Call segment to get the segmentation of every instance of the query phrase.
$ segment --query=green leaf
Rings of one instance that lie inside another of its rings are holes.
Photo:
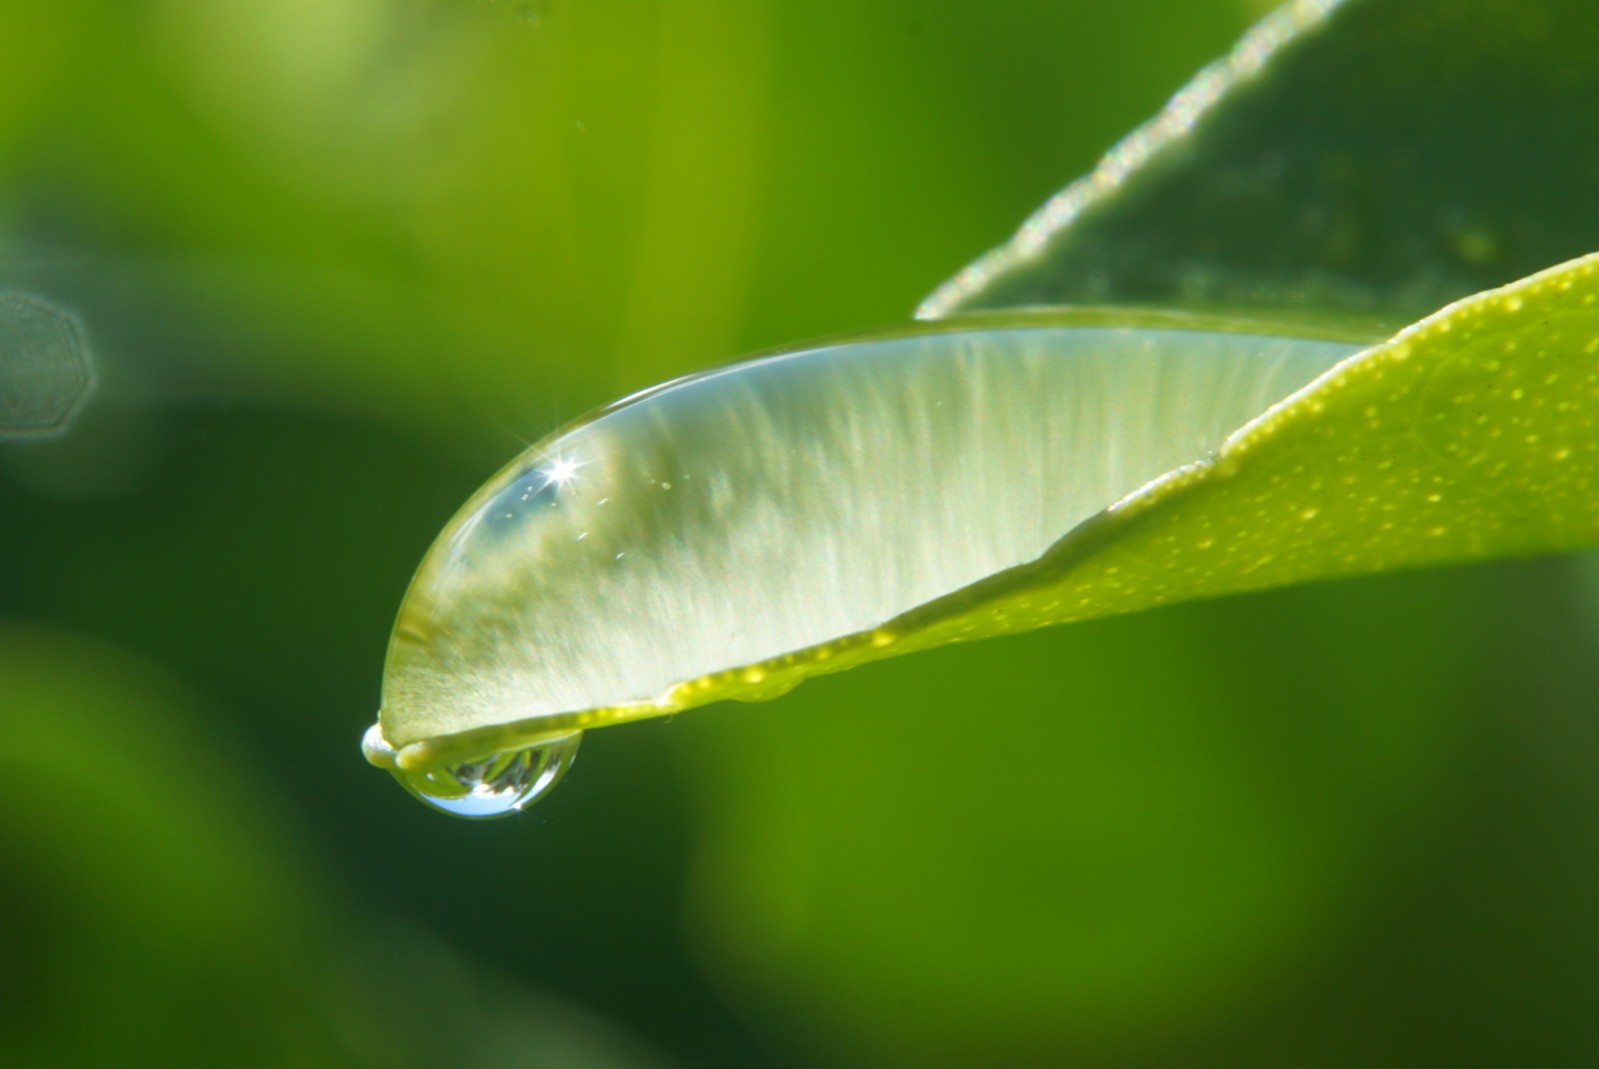
[[[950,318],[943,330],[832,371],[826,348],[796,355],[792,368],[824,367],[777,390],[749,384],[759,361],[702,377],[724,393],[670,384],[529,449],[470,502],[425,559],[399,616],[368,756],[427,797],[476,798],[484,777],[514,794],[569,760],[572,733],[719,701],[774,698],[807,677],[938,645],[1206,597],[1333,577],[1567,549],[1599,542],[1592,429],[1599,330],[1593,257],[1461,301],[1333,368],[1348,351],[1294,357],[1322,377],[1263,394],[1258,367],[1237,372],[1256,400],[1235,413],[1186,412],[1230,380],[1169,329],[1185,305],[1211,317],[1199,330],[1261,338],[1379,336],[1443,302],[1599,246],[1599,216],[1586,192],[1599,168],[1599,13],[1576,0],[1526,4],[1301,0],[1282,9],[1024,227],[1016,242],[962,273],[921,314],[999,306],[1038,331],[1038,346],[1079,354],[1082,381],[1017,377],[991,390],[994,320]],[[1168,332],[1141,344],[1178,353],[1142,380],[1099,342],[1044,334],[1075,314],[1095,323],[1150,330],[1145,304],[1162,305]],[[1041,521],[1047,537],[1010,553],[968,553],[969,544],[1018,531]],[[976,463],[961,436],[970,425],[1005,426],[1012,442]],[[476,764],[491,754],[559,741],[561,761]],[[896,527],[895,515],[948,500],[951,521]],[[903,558],[931,561],[936,582],[894,585]],[[1030,479],[1032,509],[1007,509],[994,494]],[[1181,414],[1170,434],[1128,427],[1156,412]],[[1264,308],[1268,327],[1236,334],[1239,310]],[[966,334],[960,372],[931,371]],[[1123,309],[1066,310],[1074,301],[1110,299]],[[695,491],[637,501],[693,477]],[[974,501],[988,502],[985,523],[963,525]],[[573,473],[587,470],[592,492],[565,489]],[[976,468],[970,479],[940,482],[953,465]],[[629,502],[600,516],[615,486]],[[1076,438],[1040,444],[1066,424]]]
[[[924,304],[918,315],[929,319],[967,310],[1082,303],[1232,308],[1298,304],[1382,316],[1395,328],[1447,303],[1599,248],[1599,6],[1588,0],[1296,0],[1261,23],[1224,59],[1205,69],[1154,119],[1111,150],[1095,170],[1047,202],[1010,241],[957,274]]]
[[[999,572],[875,625],[842,636],[825,633],[793,652],[685,679],[651,701],[619,693],[620,705],[559,699],[604,690],[587,676],[622,679],[632,662],[695,648],[695,607],[737,606],[768,627],[795,609],[761,597],[768,575],[758,570],[713,571],[754,532],[777,537],[770,525],[718,534],[714,552],[674,558],[697,533],[668,519],[677,499],[652,492],[652,504],[614,530],[593,528],[606,553],[588,565],[590,527],[613,514],[600,507],[646,483],[666,491],[682,467],[764,500],[770,489],[755,482],[789,450],[737,405],[745,384],[675,430],[672,391],[659,392],[536,447],[489,484],[446,531],[414,581],[391,646],[380,737],[368,754],[378,763],[419,773],[591,727],[669,713],[718,700],[773,698],[810,676],[948,643],[1260,588],[1364,573],[1569,549],[1599,542],[1599,259],[1598,254],[1458,303],[1341,364],[1230,434],[1215,451],[1154,469],[1165,473],[1076,525],[1037,559]],[[924,349],[896,357],[887,342],[881,352],[827,387],[870,393],[879,374],[900,382]],[[718,422],[735,428],[755,467],[696,468],[695,450]],[[668,561],[636,594],[610,565],[655,529],[665,529],[665,540],[643,544]],[[1114,379],[1108,410],[1149,409],[1148,377]],[[567,500],[561,490],[595,455],[594,487]],[[795,556],[784,589],[822,581]],[[944,388],[923,384],[914,394],[924,412],[944,403]],[[781,426],[785,410],[759,404],[748,411]],[[548,707],[512,720],[536,694]],[[828,349],[808,357],[827,376]],[[597,640],[582,631],[588,617],[600,621]],[[743,512],[711,511],[722,526]],[[539,630],[552,614],[573,624]],[[871,426],[898,418],[890,405]],[[808,365],[779,359],[777,372]],[[740,369],[711,378],[740,382]],[[814,481],[830,490],[826,466]]]
[[[722,698],[762,697],[812,675],[935,646],[1185,601],[1342,576],[1574,549],[1599,541],[1599,253],[1451,306],[1344,363],[1289,400],[1239,429],[1212,458],[1198,458],[1071,531],[1037,562],[1007,571],[866,631],[748,668],[704,677],[674,689],[667,704],[680,709]]]
[[[1217,454],[1154,484],[1065,537],[1042,559],[908,615],[879,634],[918,647],[1186,600],[1348,575],[1576,549],[1599,541],[1599,253],[1453,305],[1348,361],[1282,405],[1239,430]]]

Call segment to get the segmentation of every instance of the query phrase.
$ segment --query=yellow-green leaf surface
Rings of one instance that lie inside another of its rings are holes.
[[[383,732],[401,744],[397,764],[413,771],[431,769],[569,731],[667,713],[726,698],[759,699],[782,693],[806,677],[941,644],[1291,583],[1404,568],[1570,549],[1599,542],[1599,436],[1599,257],[1588,257],[1458,303],[1348,360],[1229,435],[1219,449],[1176,468],[1075,527],[1035,561],[1005,570],[870,628],[770,659],[681,682],[657,700],[477,726],[427,737],[386,702]]]
[[[1341,576],[1578,548],[1599,543],[1599,259],[1596,254],[1456,304],[1355,357],[1233,435],[1216,455],[1174,472],[1072,531],[1036,563],[1009,570],[867,632],[737,672],[697,679],[673,693],[684,707],[724,697],[762,696],[759,688],[786,688],[801,678],[897,653],[1183,601]]]

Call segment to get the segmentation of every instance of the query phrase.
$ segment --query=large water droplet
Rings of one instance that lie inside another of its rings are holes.
[[[501,752],[480,760],[470,761],[426,772],[413,772],[397,768],[392,771],[403,786],[426,804],[452,815],[473,819],[504,817],[525,808],[549,792],[561,779],[574,760],[582,736],[580,731],[523,749]]]
[[[456,736],[491,730],[501,745],[548,744],[548,733],[666,712],[680,685],[867,632],[913,609],[1041,556],[1068,531],[1149,482],[1220,447],[1229,434],[1360,348],[1354,343],[1175,326],[1027,319],[1016,323],[869,338],[770,356],[646,390],[532,447],[473,497],[429,550],[401,607],[385,666],[381,718],[407,739],[441,753]],[[401,780],[429,804],[464,816],[502,815],[550,788],[563,760],[538,754],[498,758]],[[378,747],[368,757],[389,768],[399,759]],[[764,683],[758,666],[743,685]],[[773,693],[798,677],[773,680]]]

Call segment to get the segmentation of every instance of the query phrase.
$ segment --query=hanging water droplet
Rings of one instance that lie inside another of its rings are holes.
[[[501,752],[491,756],[425,772],[408,771],[397,767],[391,771],[405,788],[425,803],[451,815],[472,819],[503,817],[522,810],[548,793],[561,779],[574,760],[581,738],[581,731],[549,740],[528,748]]]

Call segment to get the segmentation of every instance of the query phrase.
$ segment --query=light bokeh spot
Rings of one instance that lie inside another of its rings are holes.
[[[0,438],[41,437],[63,434],[94,389],[96,379],[81,325],[75,317],[38,298],[20,293],[0,293]]]

